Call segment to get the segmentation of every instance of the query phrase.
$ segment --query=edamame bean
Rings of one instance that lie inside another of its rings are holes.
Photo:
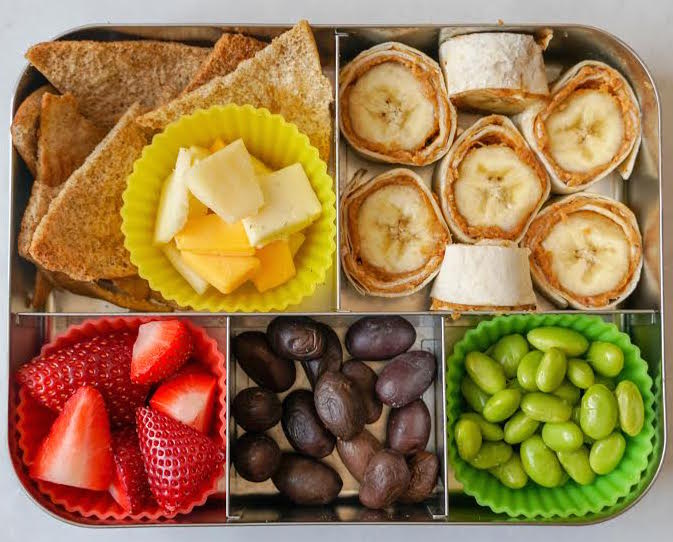
[[[639,434],[644,424],[644,406],[642,397],[638,388],[634,383],[628,380],[623,380],[617,386],[614,393],[617,401],[619,424],[623,432],[630,436],[635,436]]]
[[[511,458],[506,462],[489,470],[501,483],[507,487],[514,489],[519,489],[524,487],[528,481],[528,477],[522,465],[520,457],[518,454],[512,454]]]
[[[517,372],[517,368],[521,359],[529,351],[528,343],[522,335],[518,334],[512,334],[503,337],[496,343],[492,355],[493,359],[499,363],[503,367],[506,378],[512,378],[516,376]]]
[[[580,426],[580,422],[581,408],[580,406],[574,406],[572,410],[571,419],[572,422],[579,426]]]
[[[465,359],[465,366],[469,375],[477,386],[490,395],[494,394],[505,388],[506,382],[503,368],[499,364],[489,357],[482,353],[474,351],[468,353]]]
[[[582,446],[584,436],[579,426],[569,421],[558,423],[547,423],[543,426],[541,434],[543,441],[548,447],[557,452],[562,451],[573,451]]]
[[[504,438],[506,443],[513,444],[518,444],[531,437],[537,430],[540,424],[541,423],[529,417],[524,412],[519,411],[507,421],[504,427]]]
[[[552,393],[556,396],[561,398],[569,404],[574,406],[575,404],[579,402],[581,395],[580,389],[573,384],[568,380],[564,380],[559,387],[555,389]]]
[[[610,473],[615,469],[621,460],[625,450],[626,442],[621,433],[615,432],[605,438],[596,440],[592,446],[590,451],[589,460],[591,468],[596,474],[603,475]]]
[[[594,382],[594,373],[590,365],[586,361],[579,359],[568,359],[567,376],[568,380],[577,387],[581,389],[588,389]]]
[[[595,474],[591,468],[589,458],[589,452],[585,446],[581,446],[577,450],[571,451],[561,451],[557,452],[557,456],[563,468],[574,481],[581,485],[587,485],[593,482],[595,478]]]
[[[617,422],[618,414],[618,409],[617,402],[614,395],[608,388],[600,384],[594,384],[584,394],[581,401],[580,424],[583,432],[590,437],[597,440],[607,437],[613,430]]]
[[[504,436],[503,430],[499,425],[487,421],[480,415],[476,413],[463,413],[460,419],[468,419],[474,421],[480,428],[483,440],[490,441],[498,441],[503,440]]]
[[[468,461],[476,456],[482,445],[482,435],[479,427],[477,423],[468,419],[461,419],[456,423],[455,430],[455,438],[459,455],[465,460]]]
[[[608,388],[610,391],[614,391],[616,388],[616,383],[613,378],[609,378],[599,374],[595,373],[594,380],[594,384],[601,384]]]
[[[539,390],[536,383],[536,376],[537,370],[544,353],[538,350],[534,350],[526,354],[520,361],[517,371],[517,380],[523,389],[530,392]]]
[[[535,482],[544,487],[556,487],[562,484],[564,479],[564,472],[555,453],[547,447],[539,435],[534,435],[522,443],[520,449],[520,455],[523,467],[527,475]]]
[[[511,416],[518,408],[521,401],[521,391],[514,389],[504,389],[494,394],[487,402],[483,410],[483,417],[490,422],[502,422]]]
[[[624,363],[624,355],[622,350],[617,346],[611,343],[599,341],[596,341],[591,344],[587,353],[586,358],[589,363],[597,373],[607,377],[616,377],[622,370]]]
[[[570,329],[559,327],[541,327],[532,330],[527,333],[528,342],[533,346],[539,350],[546,351],[552,348],[557,348],[561,350],[568,356],[580,356],[586,351],[589,345],[588,341],[582,334]]]
[[[572,407],[563,400],[553,395],[537,392],[533,392],[524,396],[521,402],[521,409],[526,415],[535,420],[542,422],[549,422],[556,423],[566,421],[570,419],[572,412]]]
[[[484,407],[490,396],[478,387],[469,376],[465,376],[461,383],[461,392],[468,404],[475,412],[480,413],[482,412]]]
[[[539,390],[543,392],[551,392],[560,386],[565,376],[567,365],[566,356],[562,351],[556,348],[552,347],[545,352],[538,366],[536,373],[536,384]]]
[[[508,461],[512,455],[513,451],[511,446],[503,442],[484,442],[481,447],[477,455],[468,462],[476,468],[486,470],[502,464]]]

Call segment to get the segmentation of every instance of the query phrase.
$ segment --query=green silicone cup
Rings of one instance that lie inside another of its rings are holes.
[[[598,514],[620,502],[631,502],[641,490],[642,480],[647,477],[648,466],[653,455],[655,435],[655,400],[652,390],[653,382],[647,371],[647,363],[641,358],[639,348],[632,344],[628,335],[619,331],[614,324],[607,323],[598,316],[547,314],[501,316],[481,323],[469,332],[455,345],[452,353],[447,359],[447,393],[449,458],[457,480],[463,484],[463,491],[494,512],[525,519],[581,517],[590,514]],[[524,333],[540,326],[558,326],[576,330],[592,341],[599,340],[613,343],[621,348],[625,355],[625,365],[617,380],[630,379],[638,386],[643,398],[645,409],[645,422],[642,430],[635,438],[626,436],[627,444],[624,456],[617,468],[608,475],[598,476],[591,485],[581,486],[571,480],[559,488],[544,488],[529,481],[526,487],[519,489],[507,488],[488,472],[475,469],[458,456],[454,434],[455,425],[461,413],[468,409],[460,393],[460,383],[465,373],[464,358],[468,352],[485,350],[502,336],[513,333]]]

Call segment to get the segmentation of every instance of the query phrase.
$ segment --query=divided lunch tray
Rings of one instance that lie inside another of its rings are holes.
[[[440,362],[434,385],[422,396],[432,415],[432,429],[428,449],[438,454],[441,465],[437,487],[431,498],[419,505],[398,505],[386,512],[371,511],[358,504],[356,483],[337,461],[333,463],[344,477],[344,487],[335,504],[320,508],[293,506],[280,497],[271,483],[251,484],[239,478],[230,463],[229,451],[239,429],[228,415],[226,497],[211,500],[188,515],[183,515],[156,525],[355,524],[564,524],[584,525],[615,517],[636,503],[653,483],[663,462],[666,439],[664,374],[665,368],[664,306],[661,276],[663,255],[661,237],[661,148],[659,99],[652,78],[639,57],[621,40],[599,29],[575,25],[448,25],[422,26],[319,26],[313,27],[324,71],[338,96],[338,70],[362,50],[385,41],[401,41],[421,50],[436,59],[439,43],[451,35],[480,31],[509,31],[534,33],[550,27],[555,35],[544,55],[549,78],[553,79],[566,68],[583,59],[599,59],[618,69],[630,82],[642,107],[642,143],[631,180],[623,181],[614,173],[590,188],[625,202],[636,213],[642,233],[654,230],[660,235],[644,235],[644,251],[657,256],[658,268],[644,267],[638,287],[625,303],[612,310],[595,312],[628,334],[648,364],[656,399],[655,446],[644,477],[627,498],[600,513],[577,518],[525,521],[492,512],[464,493],[448,462],[446,427],[445,360],[465,332],[494,313],[469,313],[456,320],[449,313],[429,312],[429,286],[412,296],[392,299],[359,296],[342,273],[337,254],[327,281],[299,305],[288,308],[288,312],[307,314],[332,326],[342,338],[349,324],[366,313],[402,314],[417,328],[417,348],[433,351]],[[45,313],[32,311],[27,302],[33,284],[35,268],[17,255],[16,242],[21,219],[30,193],[30,175],[13,148],[10,163],[9,292],[10,301],[8,374],[9,388],[8,445],[18,482],[36,504],[56,518],[79,525],[100,526],[154,524],[96,520],[67,512],[49,501],[28,478],[19,453],[15,425],[17,388],[11,377],[18,366],[32,358],[47,341],[85,319],[124,311],[105,302],[55,290],[50,296]],[[99,25],[69,31],[57,39],[164,39],[204,45],[214,43],[223,31],[240,32],[269,40],[289,26],[165,25],[126,26]],[[244,330],[265,329],[273,314],[213,314],[186,312],[173,313],[205,328],[227,355],[227,402],[250,381],[229,355],[229,338]],[[338,126],[338,102],[333,105],[333,150],[329,170],[334,179],[338,210],[340,192],[357,170],[364,167],[371,175],[390,167],[362,159],[340,137]],[[28,66],[20,76],[14,95],[12,114],[27,95],[45,81],[37,71]],[[384,433],[385,414],[369,429],[380,436]],[[289,447],[278,425],[272,430],[281,448]],[[434,166],[415,169],[428,183]],[[474,118],[461,112],[458,126],[469,124]],[[551,304],[542,303],[539,310],[558,312]],[[302,385],[303,371],[297,371],[296,387]]]

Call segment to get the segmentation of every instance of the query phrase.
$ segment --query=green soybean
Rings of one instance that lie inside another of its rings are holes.
[[[601,384],[608,388],[609,390],[614,391],[616,388],[616,383],[613,378],[609,378],[599,374],[595,374],[594,384]]]
[[[503,485],[512,489],[521,489],[527,484],[528,476],[523,468],[519,454],[512,454],[511,458],[506,462],[489,470]]]
[[[592,483],[595,478],[595,474],[591,468],[589,458],[589,452],[586,447],[582,445],[577,450],[571,451],[561,451],[557,452],[557,456],[563,468],[574,481],[581,485],[587,485]]]
[[[522,442],[532,436],[537,430],[540,424],[541,423],[529,417],[524,412],[519,411],[506,422],[504,428],[504,441],[510,444],[517,444]]]
[[[557,452],[562,451],[573,451],[582,446],[584,436],[579,426],[571,421],[558,423],[547,423],[543,426],[541,434],[543,440],[548,447]]]
[[[572,407],[563,400],[553,395],[537,392],[533,392],[524,396],[521,402],[521,409],[526,415],[535,420],[542,422],[551,422],[556,423],[566,421],[570,419],[572,412]]]
[[[482,435],[479,427],[477,423],[471,420],[465,419],[461,419],[456,423],[455,430],[455,439],[460,457],[467,461],[473,459],[479,451],[482,445]]]
[[[503,368],[496,361],[482,353],[474,351],[467,354],[465,361],[465,366],[468,373],[476,385],[489,395],[492,395],[505,388],[506,382]]]
[[[537,370],[544,353],[538,350],[534,350],[526,354],[520,361],[517,371],[517,380],[523,389],[530,392],[539,390],[536,383],[536,376]]]
[[[624,355],[622,350],[618,346],[607,342],[597,341],[592,343],[587,353],[586,358],[589,363],[597,373],[607,377],[615,377],[620,373],[623,368],[624,362]]]
[[[568,359],[567,376],[568,380],[577,387],[581,389],[588,389],[594,382],[594,373],[592,368],[586,361],[579,359]]]
[[[461,413],[461,419],[466,419],[474,421],[479,426],[483,439],[487,441],[498,441],[503,440],[504,436],[503,429],[497,424],[489,422],[480,415],[476,413]]]
[[[568,356],[580,356],[586,351],[589,345],[588,340],[582,335],[574,330],[558,327],[540,327],[532,330],[527,333],[528,342],[533,346],[539,350],[546,351],[552,348],[557,348],[561,350]]]
[[[470,377],[466,375],[461,382],[461,392],[468,404],[475,412],[480,413],[482,412],[484,407],[490,396],[478,387]]]
[[[493,359],[502,365],[506,378],[512,378],[516,376],[519,363],[522,357],[528,352],[529,348],[528,343],[522,335],[518,334],[513,334],[502,337],[495,345],[492,354]]]
[[[486,470],[502,464],[508,461],[512,455],[513,451],[511,446],[503,442],[484,442],[476,456],[471,459],[469,463],[476,468]]]
[[[597,440],[593,444],[589,456],[589,460],[591,468],[596,474],[603,475],[610,473],[615,469],[621,460],[625,450],[626,442],[621,433],[615,432],[605,438]]]
[[[606,437],[612,432],[616,425],[618,417],[618,410],[617,401],[613,393],[607,388],[601,384],[594,384],[584,394],[581,401],[580,424],[583,432],[590,437],[596,440]]]
[[[567,365],[566,355],[560,349],[552,347],[547,350],[541,359],[536,372],[536,384],[539,390],[543,392],[552,392],[561,384],[565,376]]]
[[[559,387],[556,388],[552,393],[556,396],[564,400],[569,404],[573,406],[579,402],[581,395],[580,389],[573,384],[568,380],[564,380]]]
[[[579,426],[580,426],[581,407],[579,406],[574,406],[572,410],[571,419],[572,422]]]
[[[614,393],[617,401],[619,424],[623,432],[630,436],[635,436],[639,434],[644,424],[644,406],[642,397],[638,388],[634,383],[628,380],[623,380],[617,386]]]
[[[511,416],[518,409],[522,396],[520,391],[515,389],[504,389],[491,396],[484,407],[482,415],[488,422],[502,422]]]
[[[539,435],[534,435],[522,443],[520,447],[520,455],[523,467],[527,475],[534,481],[541,486],[549,488],[556,487],[562,484],[565,478],[565,474],[555,453],[549,448],[545,444]]]

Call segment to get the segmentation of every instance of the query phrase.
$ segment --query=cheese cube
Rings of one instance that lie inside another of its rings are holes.
[[[250,157],[253,167],[254,173],[258,176],[265,175],[274,171],[268,167],[260,160],[251,154]],[[211,153],[217,152],[226,146],[222,139],[218,137],[214,142],[209,149]]]
[[[321,205],[301,165],[297,163],[258,179],[264,196],[264,205],[257,214],[243,219],[244,226],[251,244],[256,247],[260,247],[274,240],[286,237],[305,228],[321,215]]]
[[[208,210],[199,202],[193,203],[187,188],[184,174],[191,166],[207,156],[207,151],[199,147],[183,148],[179,150],[174,171],[168,176],[163,185],[158,206],[154,238],[155,244],[169,243],[176,233],[181,230],[188,218],[194,214],[205,214]]]
[[[269,243],[257,251],[256,256],[260,261],[260,268],[252,279],[252,281],[258,291],[261,293],[280,285],[284,283],[295,275],[296,271],[288,241],[283,240],[279,240]]]
[[[226,223],[218,216],[214,214],[210,214],[190,219],[185,226],[175,237],[176,246],[180,250],[186,250],[197,253],[225,256],[254,256],[256,250],[250,244],[241,221],[231,224]]]
[[[257,257],[245,256],[223,256],[200,254],[188,251],[182,251],[181,254],[186,264],[222,293],[227,294],[231,293],[255,275],[260,267],[260,261]]]
[[[190,285],[198,294],[202,295],[207,289],[209,285],[203,278],[184,261],[181,254],[176,248],[172,242],[163,246],[162,250],[173,266],[178,272]]]
[[[226,222],[234,223],[245,217],[255,215],[264,202],[263,195],[253,169],[252,162],[243,142],[239,139],[194,165],[185,174],[187,187],[194,196]]]

